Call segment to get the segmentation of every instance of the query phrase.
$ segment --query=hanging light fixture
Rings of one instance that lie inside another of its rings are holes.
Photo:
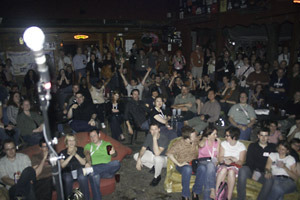
[[[293,0],[293,3],[300,3],[300,0]]]
[[[89,38],[89,36],[84,34],[76,34],[78,35],[74,35],[74,39],[79,40],[84,40]]]

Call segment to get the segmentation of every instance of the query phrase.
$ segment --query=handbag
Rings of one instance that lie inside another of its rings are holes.
[[[227,198],[228,191],[228,187],[227,182],[223,181],[223,183],[222,181],[217,191],[215,200],[226,200]]]

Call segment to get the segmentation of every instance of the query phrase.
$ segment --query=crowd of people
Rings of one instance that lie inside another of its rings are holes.
[[[212,48],[196,45],[189,58],[185,58],[181,50],[177,50],[172,57],[162,48],[139,48],[135,42],[128,54],[120,47],[115,53],[105,46],[101,52],[98,47],[83,49],[78,46],[76,55],[67,57],[61,49],[54,65],[47,59],[50,69],[52,84],[51,118],[52,129],[58,136],[65,135],[68,126],[74,135],[68,133],[65,141],[67,149],[62,152],[67,158],[61,162],[64,172],[65,190],[68,196],[72,191],[68,186],[73,180],[72,171],[76,170],[81,189],[87,200],[89,196],[86,186],[88,180],[94,185],[93,197],[101,200],[99,185],[100,174],[105,172],[102,167],[96,167],[101,163],[106,163],[111,171],[110,176],[119,169],[120,163],[110,162],[110,157],[115,154],[114,148],[104,159],[102,153],[100,161],[92,150],[105,151],[96,129],[110,127],[111,135],[115,140],[124,141],[127,133],[132,138],[135,131],[149,132],[139,153],[135,153],[136,167],[139,171],[144,164],[155,176],[149,185],[156,186],[160,182],[162,169],[167,163],[167,157],[176,164],[176,168],[182,175],[182,199],[189,199],[190,195],[189,184],[192,171],[191,161],[197,158],[198,162],[195,172],[196,180],[192,193],[192,199],[198,199],[198,195],[203,193],[204,199],[215,199],[220,184],[227,178],[228,186],[228,199],[232,199],[232,193],[237,175],[238,199],[245,199],[246,191],[245,186],[247,177],[255,179],[264,184],[258,199],[280,199],[285,194],[295,191],[297,179],[300,175],[299,162],[300,136],[300,66],[298,62],[290,63],[290,52],[285,46],[273,63],[267,63],[263,49],[227,46],[218,58]],[[0,66],[0,138],[4,143],[3,148],[6,154],[2,159],[15,160],[17,155],[15,147],[25,142],[27,146],[42,143],[43,119],[38,109],[38,95],[36,87],[39,77],[34,69],[28,70],[23,83],[18,83],[12,73],[12,62],[7,58]],[[77,132],[89,132],[92,142],[83,149],[76,146],[75,138]],[[10,186],[16,185],[13,178],[15,172],[0,169],[1,181]],[[256,137],[254,128],[258,129],[257,137],[258,141],[251,144],[248,149],[238,140],[250,140]],[[218,126],[226,126],[225,141],[221,142],[218,138]],[[95,174],[88,179],[81,168]],[[169,142],[177,137],[181,138],[168,149]],[[29,169],[29,173],[41,174],[33,164],[35,170]],[[29,160],[26,166],[22,166],[21,172],[31,166]],[[278,188],[278,183],[282,183],[286,186]]]

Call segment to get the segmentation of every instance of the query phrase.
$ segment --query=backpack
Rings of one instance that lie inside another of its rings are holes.
[[[228,190],[228,186],[226,182],[225,181],[221,182],[221,183],[216,194],[216,196],[215,200],[226,200],[227,198]]]

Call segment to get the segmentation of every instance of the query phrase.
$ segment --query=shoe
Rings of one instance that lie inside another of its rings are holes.
[[[153,178],[153,179],[150,184],[150,186],[157,186],[161,179],[161,175],[160,174],[157,178]]]
[[[154,174],[155,172],[155,167],[153,166],[149,171],[149,173]]]
[[[120,174],[115,174],[115,179],[118,184],[120,181]]]
[[[102,129],[105,129],[106,127],[106,126],[103,121],[101,124]]]
[[[182,197],[182,200],[189,200],[189,198]]]
[[[87,168],[82,168],[83,174],[85,176],[89,175],[89,174],[93,173],[93,168],[91,167],[85,167]]]
[[[192,193],[192,200],[199,200],[198,194],[195,194],[193,191]]]

